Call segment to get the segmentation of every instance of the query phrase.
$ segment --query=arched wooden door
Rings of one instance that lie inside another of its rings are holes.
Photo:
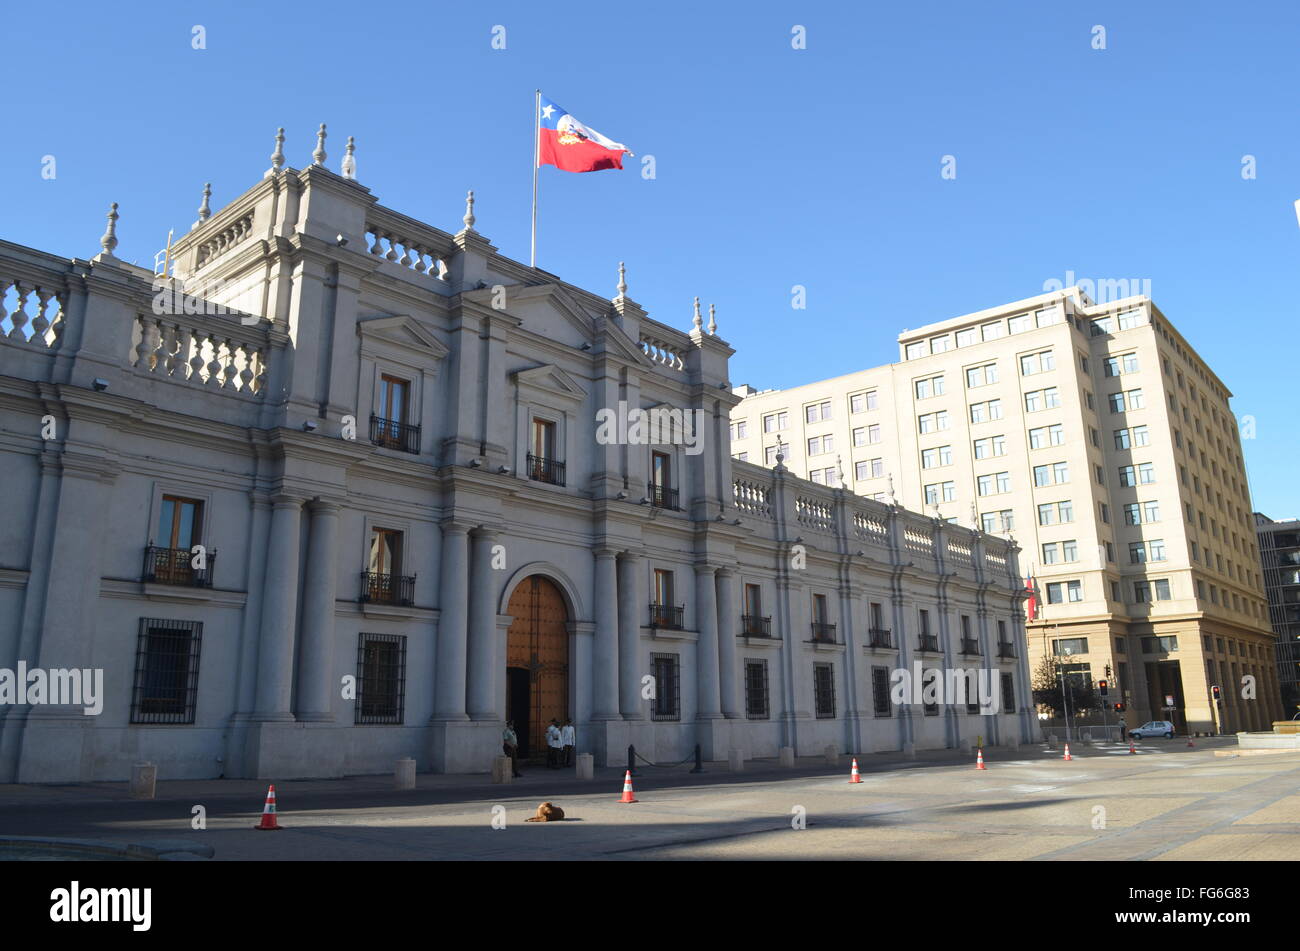
[[[545,731],[552,718],[563,724],[568,715],[568,622],[566,605],[562,594],[555,584],[543,576],[533,575],[523,580],[511,595],[507,610],[513,619],[508,631],[507,658],[507,719],[514,722],[520,743],[520,756],[535,757],[546,754]]]

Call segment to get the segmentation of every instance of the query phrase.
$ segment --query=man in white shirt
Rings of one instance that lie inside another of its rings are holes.
[[[546,731],[546,737],[548,749],[547,762],[547,767],[553,769],[560,767],[559,759],[562,749],[562,743],[561,732],[557,721],[553,719]]]
[[[576,741],[576,731],[570,719],[566,719],[565,723],[561,730],[561,738],[564,756],[563,765],[567,767],[574,765],[574,760]]]

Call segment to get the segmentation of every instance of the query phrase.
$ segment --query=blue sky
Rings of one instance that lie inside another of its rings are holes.
[[[581,13],[533,3],[399,4],[136,3],[126,7],[76,1],[53,8],[27,3],[6,10],[7,33],[42,40],[6,43],[4,97],[11,135],[0,153],[0,237],[56,253],[88,257],[97,251],[108,202],[120,202],[119,256],[148,264],[171,228],[188,229],[207,180],[217,208],[253,183],[268,165],[276,126],[286,126],[289,165],[308,165],[318,123],[329,123],[328,164],[335,170],[348,134],[357,137],[358,177],[384,204],[448,230],[458,229],[466,188],[476,189],[478,228],[508,255],[528,260],[533,89],[538,87],[593,128],[656,160],[656,178],[644,180],[638,167],[581,175],[542,169],[539,265],[589,289],[614,293],[617,260],[627,260],[630,294],[662,322],[688,329],[693,295],[717,304],[720,333],[736,347],[732,381],[783,387],[896,360],[898,331],[1039,293],[1045,280],[1076,276],[1147,281],[1159,306],[1232,388],[1236,413],[1255,416],[1257,437],[1244,443],[1256,508],[1276,517],[1300,515],[1290,471],[1295,459],[1296,279],[1300,256],[1300,124],[1297,118],[1300,11],[1294,3],[942,2],[920,5],[799,3],[653,4],[586,5]],[[807,287],[807,310],[790,308],[792,285]],[[41,180],[41,158],[56,156],[57,179]],[[956,157],[956,180],[940,178],[942,156]],[[806,27],[807,49],[791,49],[793,25]],[[206,28],[206,50],[191,49],[193,25]],[[1092,49],[1093,26],[1106,27],[1106,50]],[[505,26],[506,49],[492,49],[493,26]],[[1244,155],[1257,161],[1256,179],[1241,178]]]

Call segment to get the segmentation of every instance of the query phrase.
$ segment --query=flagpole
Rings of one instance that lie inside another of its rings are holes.
[[[538,172],[540,140],[540,89],[535,91],[535,115],[534,150],[532,174],[533,178],[531,240],[530,266],[536,268],[536,235],[537,213]]]

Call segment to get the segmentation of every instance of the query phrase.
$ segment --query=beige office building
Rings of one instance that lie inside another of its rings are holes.
[[[1077,288],[1069,288],[904,332],[898,337],[900,362],[785,390],[736,389],[743,398],[732,410],[732,454],[742,460],[772,467],[779,452],[793,473],[1018,540],[1022,567],[1035,577],[1041,609],[1027,627],[1031,671],[1037,671],[1045,652],[1056,653],[1075,676],[1110,680],[1109,704],[1123,699],[1128,724],[1166,718],[1193,732],[1266,728],[1280,712],[1274,654],[1249,493],[1229,391],[1145,295],[1097,305]],[[1223,690],[1217,710],[1210,691],[1217,683]]]

